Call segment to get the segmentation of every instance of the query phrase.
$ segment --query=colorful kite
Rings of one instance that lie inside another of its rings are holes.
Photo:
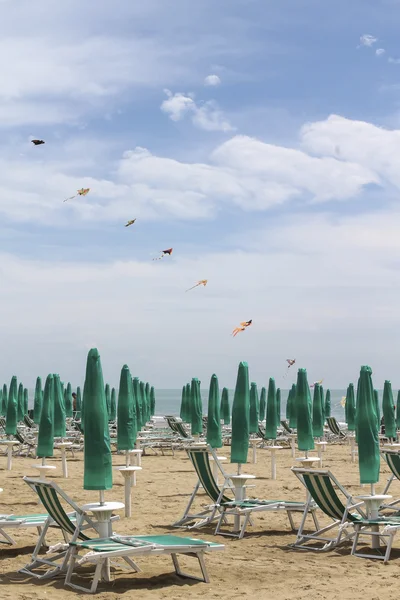
[[[34,139],[35,140],[31,140],[31,141],[35,146],[43,144],[44,144],[46,143],[42,140]]]
[[[321,384],[323,383],[323,379],[318,381],[310,385],[310,388],[314,388],[316,384],[322,385]]]
[[[79,195],[80,196],[85,196],[89,193],[90,189],[91,188],[82,188],[76,192],[78,193],[73,196],[65,199],[63,202],[65,202],[68,200],[69,200],[73,199]]]
[[[343,396],[340,403],[343,408],[345,407],[346,403],[346,396]]]
[[[130,220],[126,223],[125,227],[129,227],[131,225],[135,223],[136,219],[137,218]]]
[[[245,331],[247,327],[248,327],[252,324],[252,320],[248,320],[250,321],[241,322],[239,327],[236,327],[232,332],[232,336],[234,337],[240,332],[241,332]]]
[[[297,359],[286,359],[286,361],[288,364],[288,369],[295,364],[296,360]]]
[[[203,285],[205,287],[207,284],[208,280],[199,280],[195,285],[190,288],[186,290],[186,292],[191,290],[198,286]]]
[[[151,259],[154,260],[159,260],[163,258],[164,258],[164,256],[168,255],[170,256],[172,254],[173,250],[173,248],[171,248],[161,251],[161,255],[158,257]]]

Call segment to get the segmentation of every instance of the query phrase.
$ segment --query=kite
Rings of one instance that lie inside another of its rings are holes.
[[[171,255],[173,251],[173,248],[171,248],[161,251],[161,255],[158,257],[151,259],[154,260],[159,260],[163,258],[163,257],[167,255]]]
[[[186,290],[186,292],[191,290],[198,286],[203,285],[205,287],[207,284],[208,280],[199,280],[195,285],[190,288]]]
[[[42,140],[34,139],[35,140],[31,140],[31,141],[35,146],[43,144],[44,144],[46,143]]]
[[[136,219],[137,218],[130,220],[126,223],[125,227],[129,227],[131,225],[135,223]]]
[[[323,379],[321,380],[320,380],[316,382],[314,382],[311,386],[310,384],[310,388],[316,387],[314,386],[317,384],[321,385],[323,383]]]
[[[297,359],[286,359],[286,361],[288,364],[288,369],[295,364],[296,360]]]
[[[237,326],[232,332],[232,336],[234,337],[240,332],[245,331],[247,327],[248,327],[252,324],[252,320],[248,320],[250,321],[241,322],[238,328]]]
[[[76,194],[73,196],[65,199],[63,202],[65,202],[68,200],[69,200],[73,199],[79,195],[80,196],[85,196],[89,193],[90,189],[91,188],[82,188],[79,190],[77,190],[77,194]]]
[[[343,396],[340,403],[342,407],[345,407],[346,403],[346,396]]]

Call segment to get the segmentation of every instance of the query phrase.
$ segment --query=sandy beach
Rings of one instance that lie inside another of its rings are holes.
[[[207,554],[206,561],[211,581],[209,585],[178,578],[174,573],[170,557],[142,558],[138,562],[143,572],[136,575],[118,569],[112,570],[112,583],[100,583],[96,597],[114,599],[125,593],[132,593],[148,600],[159,599],[213,598],[227,600],[233,597],[253,597],[256,592],[260,597],[281,600],[313,598],[376,599],[384,597],[390,600],[398,597],[398,577],[400,536],[396,541],[389,564],[351,557],[348,545],[341,546],[338,550],[320,554],[290,550],[286,547],[296,539],[289,527],[285,513],[265,513],[254,516],[254,524],[242,540],[214,536],[211,526],[189,532],[170,527],[182,514],[197,478],[185,452],[179,451],[174,456],[144,456],[132,497],[132,518],[126,519],[120,510],[120,520],[114,523],[114,531],[118,533],[171,533],[219,541],[225,544],[225,551]],[[35,530],[21,530],[13,535],[18,542],[16,547],[2,546],[0,550],[0,586],[2,598],[28,600],[44,597],[66,599],[76,597],[78,593],[63,587],[63,578],[40,582],[16,572],[27,563],[37,538]],[[249,497],[303,500],[305,491],[290,470],[294,463],[289,450],[279,452],[277,480],[271,481],[269,451],[258,449],[257,464],[247,464],[242,471],[256,475],[256,487],[249,490]],[[36,476],[32,458],[15,458],[11,473],[4,470],[6,460],[1,457],[0,486],[5,490],[0,495],[0,513],[17,513],[41,512],[33,492],[20,478],[24,475]],[[358,483],[358,465],[351,463],[349,445],[332,445],[324,454],[324,467],[329,468],[352,494],[367,493]],[[47,462],[57,465],[55,480],[78,504],[97,500],[97,493],[82,490],[83,456],[81,452],[69,461],[69,479],[61,478],[61,461],[59,457]],[[114,471],[114,486],[106,495],[107,500],[124,501],[123,477]],[[378,491],[383,490],[389,471],[382,461]],[[113,454],[113,466],[124,465],[124,456]],[[400,494],[400,485],[395,482],[390,490],[393,495]],[[200,494],[196,506],[207,503],[206,495]],[[49,537],[50,541],[59,539],[59,533],[53,531]],[[229,456],[229,447],[225,447],[217,454]],[[89,567],[81,568],[82,577],[86,580]],[[234,472],[228,463],[226,472]]]

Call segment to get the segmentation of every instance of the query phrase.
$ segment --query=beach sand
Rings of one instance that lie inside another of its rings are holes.
[[[143,470],[138,474],[137,484],[132,493],[132,517],[128,519],[119,511],[121,519],[113,524],[116,533],[145,534],[171,533],[217,541],[225,544],[225,551],[206,554],[206,561],[211,582],[207,584],[179,578],[175,575],[170,557],[139,558],[138,563],[144,572],[136,574],[117,569],[112,571],[112,582],[99,584],[97,598],[117,599],[123,594],[147,600],[170,599],[204,599],[261,598],[278,600],[301,599],[336,599],[393,600],[399,596],[400,536],[396,539],[389,564],[350,556],[350,545],[341,546],[338,550],[319,554],[288,549],[287,545],[296,539],[289,527],[286,513],[261,513],[254,515],[254,524],[242,540],[212,535],[216,526],[187,531],[170,527],[182,514],[196,481],[194,470],[184,450],[174,456],[144,456],[142,462]],[[63,587],[63,579],[38,581],[16,572],[28,562],[37,538],[36,529],[9,530],[18,542],[16,547],[0,546],[0,596],[2,600],[52,598],[67,600],[82,594]],[[295,464],[288,449],[280,451],[278,456],[277,481],[270,480],[270,452],[258,448],[257,463],[244,465],[242,471],[257,476],[255,488],[248,489],[249,497],[303,500],[306,492],[289,468]],[[0,486],[5,490],[0,495],[0,513],[22,514],[41,511],[33,492],[21,479],[22,475],[37,476],[32,458],[15,458],[12,472],[4,470],[6,459],[2,456],[0,460]],[[349,445],[332,445],[323,453],[324,467],[329,468],[353,495],[369,493],[369,486],[359,487],[358,463],[351,463]],[[69,479],[61,478],[61,461],[58,456],[47,462],[57,466],[55,481],[79,504],[98,500],[97,492],[83,491],[83,456],[81,452],[68,461]],[[114,488],[106,493],[106,500],[124,501],[123,477],[114,471]],[[390,471],[382,460],[380,481],[376,491],[382,492]],[[400,496],[400,482],[394,482],[390,490],[394,497]],[[113,465],[124,466],[124,456],[113,454]],[[207,503],[207,497],[203,493],[198,497],[196,508]],[[49,541],[61,541],[59,532],[53,531]],[[183,564],[196,569],[195,560],[186,558]],[[229,457],[229,446],[217,452]],[[235,473],[227,460],[226,472]],[[82,581],[86,585],[88,578],[83,569]],[[300,515],[294,515],[298,525]]]

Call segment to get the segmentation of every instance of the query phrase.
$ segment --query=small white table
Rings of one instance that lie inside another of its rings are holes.
[[[129,456],[128,460],[129,464],[125,465],[130,467],[130,461],[131,457],[133,457],[135,461],[135,466],[141,467],[141,459],[143,452],[143,450],[139,449],[132,449],[128,451],[128,456]]]
[[[271,478],[276,481],[276,452],[283,449],[283,447],[278,445],[268,445],[264,447],[269,451],[271,452]]]
[[[315,442],[315,446],[317,446],[318,456],[320,459],[320,466],[322,466],[322,452],[325,451],[325,450],[327,443],[326,441],[317,441],[319,442]]]
[[[130,466],[126,467],[116,467],[116,470],[118,470],[124,478],[125,482],[125,516],[130,518],[131,514],[131,491],[132,485],[136,487],[136,472],[142,470],[142,467],[136,466]]]
[[[68,478],[68,471],[66,453],[66,449],[72,446],[72,442],[59,442],[54,444],[54,447],[61,450],[62,460],[62,466],[63,476],[64,478]]]
[[[257,460],[256,453],[256,449],[257,445],[260,441],[260,439],[258,438],[250,438],[249,441],[252,447],[252,463],[255,464],[256,464]]]
[[[350,435],[349,438],[351,449],[351,458],[352,462],[355,462],[356,460],[356,444],[355,433],[354,435]]]
[[[211,456],[210,455],[209,460],[213,462],[213,473],[215,481],[217,484],[218,486],[218,480],[219,470],[217,462],[215,461],[213,456]],[[228,459],[224,456],[216,456],[217,460],[221,462],[225,461]]]
[[[48,481],[47,476],[46,474],[50,471],[56,469],[56,466],[52,465],[48,465],[38,464],[37,465],[33,465],[31,466],[39,471],[39,480],[42,481]]]
[[[12,468],[12,451],[14,446],[16,446],[20,445],[20,442],[13,440],[1,440],[0,443],[7,446],[7,470],[11,470]]]
[[[297,437],[297,434],[291,433],[289,433],[288,436],[290,439],[291,448],[292,458],[295,458],[295,441]]]
[[[365,503],[366,507],[367,516],[371,519],[377,519],[379,516],[379,508],[384,500],[392,498],[392,495],[363,495],[355,497]],[[372,536],[372,548],[376,549],[380,547],[379,536]],[[372,531],[379,531],[379,525],[371,526]]]
[[[247,474],[237,474],[235,475],[229,475],[229,478],[232,482],[234,486],[235,490],[234,489],[235,495],[235,500],[239,502],[244,500],[245,496],[245,485],[247,480],[257,478],[253,475]],[[234,521],[234,532],[240,531],[240,516],[235,514]]]
[[[390,443],[383,445],[383,449],[393,450],[395,451],[399,451],[400,449],[400,443]]]
[[[321,457],[317,457],[313,456],[315,457],[301,457],[294,459],[297,461],[301,462],[302,466],[305,468],[312,468],[314,463],[317,462],[321,462]]]

